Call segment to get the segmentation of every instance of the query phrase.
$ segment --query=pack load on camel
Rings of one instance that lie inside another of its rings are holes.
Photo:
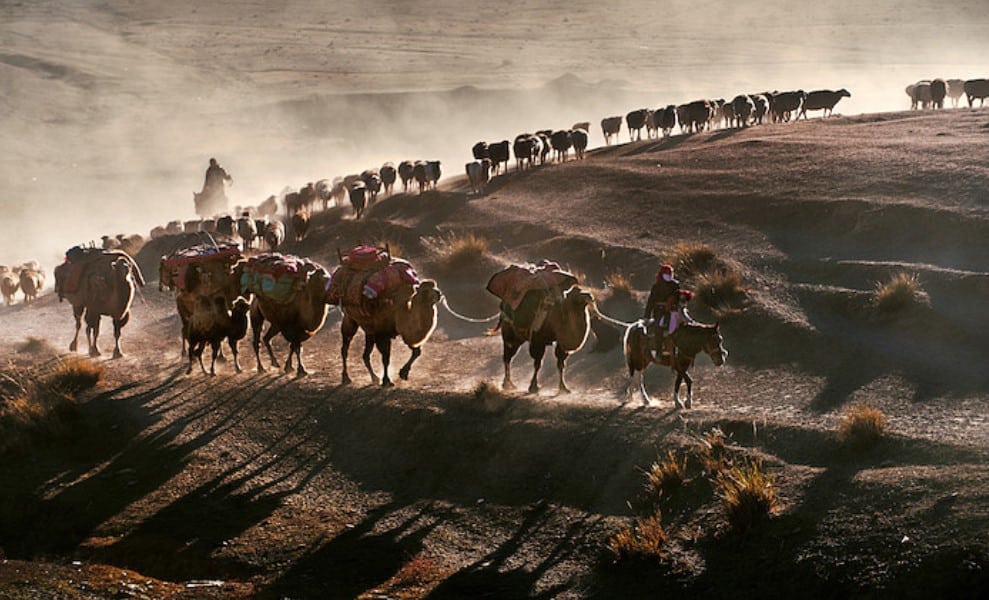
[[[245,293],[259,294],[276,303],[290,303],[307,284],[307,273],[323,268],[307,258],[275,253],[252,256],[244,266],[241,278],[241,290]]]
[[[420,282],[418,276],[412,265],[405,260],[392,258],[389,249],[365,245],[358,245],[345,254],[339,251],[340,265],[333,273],[326,297],[327,303],[333,305],[345,304],[352,306],[361,306],[366,302],[392,296],[398,290],[405,290],[409,297],[412,293],[412,288]]]
[[[54,268],[55,290],[60,302],[68,296],[79,293],[84,276],[96,265],[100,268],[111,265],[118,259],[123,258],[131,265],[138,285],[143,286],[145,282],[138,267],[131,256],[120,250],[105,250],[94,245],[88,246],[75,246],[67,250],[65,256],[65,261]]]
[[[511,265],[491,277],[486,288],[490,293],[502,300],[501,307],[501,322],[511,322],[517,330],[532,332],[539,330],[548,313],[549,307],[562,301],[564,292],[578,283],[577,277],[571,273],[562,269],[558,263],[544,259],[533,265]]]
[[[230,273],[232,266],[242,259],[241,251],[236,244],[224,243],[200,244],[178,249],[167,256],[162,256],[159,267],[159,289],[184,292],[194,291],[207,296],[221,290],[209,288],[222,286]]]

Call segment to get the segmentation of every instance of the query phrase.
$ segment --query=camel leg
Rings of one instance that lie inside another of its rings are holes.
[[[211,365],[209,373],[212,377],[216,375],[215,370],[215,364],[221,347],[219,339],[211,342]]]
[[[303,364],[302,357],[302,342],[297,342],[296,347],[297,371],[296,376],[301,377],[309,374],[306,369]]]
[[[240,364],[239,366],[237,341],[232,339],[228,339],[228,344],[231,351],[236,372],[241,374],[242,370]]]
[[[102,355],[98,348],[98,339],[100,327],[100,315],[96,315],[94,320],[91,314],[87,314],[87,339],[89,343],[89,356],[94,357]]]
[[[113,359],[120,359],[123,355],[120,349],[120,337],[122,329],[129,321],[130,315],[129,311],[123,314],[120,318],[114,318],[113,321],[114,329],[115,347],[113,355]]]
[[[648,406],[651,404],[651,400],[648,394],[644,384],[644,370],[639,372],[639,388],[643,403],[643,406]]]
[[[188,349],[188,365],[186,375],[190,375],[192,372],[195,358],[195,354],[194,349],[191,342]]]
[[[558,343],[555,347],[555,353],[557,361],[557,365],[559,376],[559,393],[563,394],[567,394],[571,393],[565,382],[565,362],[570,352],[563,350]]]
[[[388,374],[388,371],[390,363],[391,337],[383,336],[381,338],[377,339],[375,344],[381,356],[383,371],[381,386],[385,387],[391,387],[394,385]]]
[[[502,389],[507,391],[517,389],[511,379],[511,362],[513,358],[522,344],[503,336],[503,359],[505,375],[503,380]]]
[[[418,346],[411,349],[412,353],[408,361],[403,366],[400,370],[399,374],[401,379],[408,380],[412,364],[420,356],[422,352],[421,347]]]
[[[529,393],[538,393],[539,389],[538,380],[538,376],[545,351],[545,345],[537,343],[533,343],[530,339],[530,355],[533,360],[533,373],[528,390]]]
[[[296,345],[294,342],[290,342],[288,354],[284,367],[284,372],[287,374],[291,372],[292,366],[293,358],[296,352]]]
[[[374,371],[370,360],[375,344],[374,338],[365,330],[365,344],[362,356],[363,363],[371,377],[373,385],[378,385],[382,383],[382,381]],[[385,373],[385,377],[387,378],[387,373]]]
[[[85,310],[85,306],[73,306],[73,314],[75,321],[75,335],[69,347],[70,352],[76,352],[78,345],[78,338],[81,327],[83,314]]]
[[[349,348],[351,342],[358,329],[358,324],[353,320],[345,316],[341,322],[341,347],[342,369],[342,384],[350,384],[352,381],[348,373],[347,364],[347,360]]]
[[[251,328],[253,333],[252,338],[252,347],[254,351],[257,363],[256,368],[258,373],[264,372],[264,368],[261,363],[259,351],[260,347],[261,330],[263,326],[264,319],[259,310],[252,306],[250,313]]]
[[[273,368],[278,368],[279,364],[274,354],[271,344],[271,339],[281,331],[274,323],[270,323],[268,331],[262,336],[262,341],[267,351]],[[290,352],[289,361],[291,358],[291,354]]]
[[[675,383],[673,397],[674,404],[675,408],[679,409],[683,408],[679,392],[680,387],[683,380],[684,373],[678,371]]]

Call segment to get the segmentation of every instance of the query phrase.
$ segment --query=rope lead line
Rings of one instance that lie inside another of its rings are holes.
[[[442,299],[442,303],[449,313],[458,319],[472,323],[487,323],[495,320],[500,316],[500,312],[486,319],[477,319],[468,317],[460,314],[453,310],[449,305],[445,294]]]
[[[600,311],[595,303],[593,306],[593,315],[601,320],[620,328],[626,329],[635,323],[627,323],[607,316],[600,312]]]

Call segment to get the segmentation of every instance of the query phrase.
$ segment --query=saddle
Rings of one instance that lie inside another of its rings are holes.
[[[189,267],[195,265],[201,269],[212,271],[229,272],[230,267],[242,258],[241,252],[236,244],[221,243],[217,244],[200,244],[176,250],[166,257],[161,258],[159,269],[159,289],[187,291],[192,283],[187,276],[189,272]]]
[[[252,256],[244,266],[241,282],[241,292],[257,294],[277,303],[287,303],[292,301],[305,282],[307,274],[322,267],[309,259],[275,253]]]
[[[326,294],[327,304],[346,306],[352,312],[357,311],[367,316],[372,312],[374,303],[382,299],[394,299],[400,291],[406,296],[410,296],[414,287],[420,280],[415,270],[410,263],[401,259],[392,259],[387,252],[379,248],[364,246],[358,246],[342,257],[341,265],[333,272]]]
[[[534,265],[511,265],[491,277],[485,289],[502,300],[501,307],[501,316],[502,322],[511,324],[523,337],[530,338],[532,334],[541,328],[553,305],[562,300],[562,292],[578,283],[576,276],[562,269],[558,263],[544,259]]]

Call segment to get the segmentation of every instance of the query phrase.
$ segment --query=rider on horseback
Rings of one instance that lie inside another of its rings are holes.
[[[654,350],[657,356],[662,356],[669,360],[669,364],[673,365],[673,346],[672,339],[666,337],[666,329],[672,334],[670,315],[676,306],[680,289],[679,281],[675,279],[673,267],[669,264],[663,264],[657,274],[656,281],[652,287],[646,305],[643,317],[644,320],[652,320],[651,333],[655,340]]]

